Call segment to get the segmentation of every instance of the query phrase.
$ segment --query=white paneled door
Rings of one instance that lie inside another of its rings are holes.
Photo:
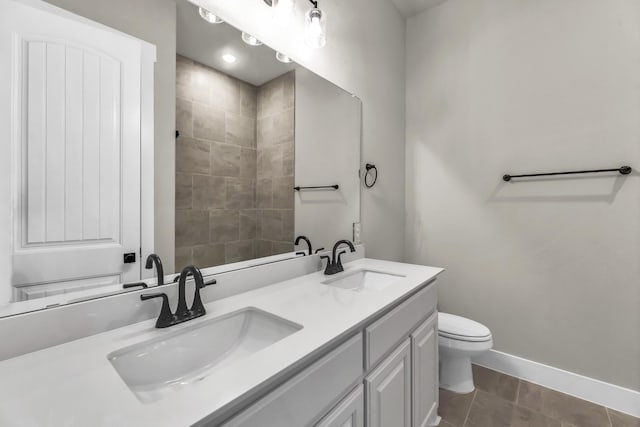
[[[2,202],[0,217],[0,274],[19,290],[27,286],[44,285],[59,292],[77,287],[132,281],[140,278],[140,106],[141,46],[139,41],[36,1],[0,0],[0,133],[4,151],[0,159],[0,195]],[[135,263],[124,263],[126,253],[135,253]]]

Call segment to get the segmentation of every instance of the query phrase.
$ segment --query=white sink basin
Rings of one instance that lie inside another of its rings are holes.
[[[111,353],[107,358],[127,385],[143,403],[150,403],[161,399],[171,392],[203,379],[214,371],[259,351],[301,329],[302,326],[255,308],[247,308],[170,333],[162,337],[134,345]]]
[[[396,274],[370,270],[361,269],[344,273],[333,279],[327,280],[321,283],[326,285],[354,291],[373,290],[381,290],[391,285],[404,276]]]

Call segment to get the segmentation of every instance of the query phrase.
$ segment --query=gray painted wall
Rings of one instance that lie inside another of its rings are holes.
[[[479,0],[450,0],[407,21],[407,261],[447,268],[439,281],[440,309],[484,322],[494,333],[495,349],[640,391],[640,178],[637,172],[625,178],[613,176],[513,183],[501,182],[502,174],[611,167],[629,164],[640,169],[640,3],[636,0]]]

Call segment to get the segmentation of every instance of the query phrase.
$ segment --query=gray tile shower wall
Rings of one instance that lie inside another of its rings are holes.
[[[293,192],[294,180],[294,126],[295,80],[294,72],[290,72],[262,85],[257,92],[257,126],[256,130],[257,156],[257,182],[256,186],[257,228],[257,256],[265,256],[293,250],[294,228],[294,196]]]
[[[476,390],[466,395],[457,394],[441,389],[440,394],[439,414],[442,418],[441,426],[450,427],[519,427],[523,426],[546,427],[640,427],[640,419],[535,384],[479,366],[473,364],[473,372]]]
[[[189,59],[177,55],[176,128],[181,134],[176,143],[176,271],[191,263],[202,266],[213,266],[291,251],[293,247],[293,226],[294,82],[293,72],[282,76],[260,87],[256,87]]]

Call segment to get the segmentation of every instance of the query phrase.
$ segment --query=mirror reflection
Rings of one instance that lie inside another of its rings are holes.
[[[242,33],[225,23],[212,24],[201,18],[196,7],[186,2],[178,4],[176,96],[176,125],[179,136],[176,145],[176,270],[188,265],[214,266],[285,253],[293,252],[294,230],[295,74],[295,64],[277,61],[274,52],[246,33]]]
[[[3,219],[3,236],[14,245],[2,252],[1,269],[12,280],[0,290],[0,316],[96,298],[155,285],[161,264],[165,283],[171,283],[177,271],[192,263],[211,274],[309,254],[307,239],[316,251],[342,238],[352,239],[354,227],[360,220],[360,151],[361,105],[359,99],[294,62],[286,54],[274,51],[251,35],[214,19],[186,0],[177,1],[177,30],[175,100],[175,229],[144,233],[153,227],[153,200],[146,196],[164,190],[153,187],[153,174],[163,174],[162,165],[155,164],[150,176],[148,164],[153,164],[153,147],[161,140],[148,137],[153,126],[153,88],[143,83],[153,74],[154,45],[84,19],[78,30],[52,25],[51,34],[34,32],[14,47],[19,66],[2,70],[16,75],[3,88],[19,106],[15,114],[5,113],[3,119],[12,126],[12,155],[2,160],[12,176],[0,184],[1,195],[12,202],[10,219]],[[33,9],[42,19],[61,24],[75,15]],[[174,233],[174,251],[156,247],[157,233]]]

